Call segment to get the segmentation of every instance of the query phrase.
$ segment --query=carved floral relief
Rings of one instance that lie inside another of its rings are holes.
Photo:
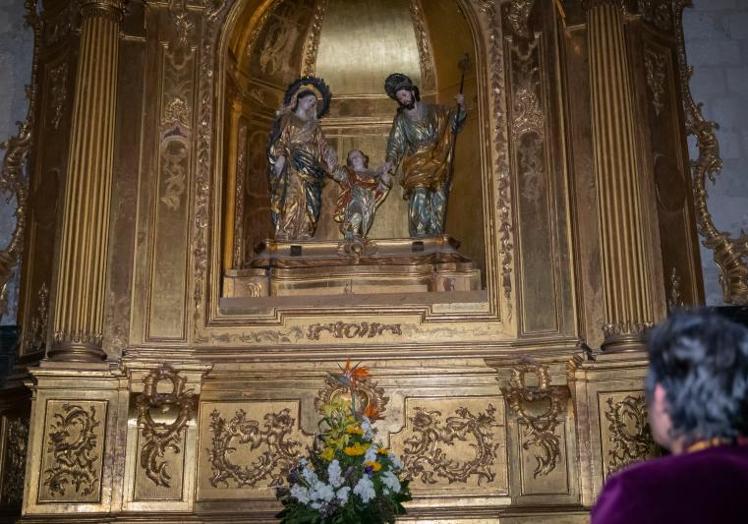
[[[3,468],[2,491],[0,495],[0,500],[4,506],[21,506],[24,488],[26,457],[28,444],[29,426],[29,418],[17,417],[5,417],[6,426],[5,439],[5,455],[3,459]]]
[[[514,367],[508,387],[502,388],[510,409],[522,429],[522,449],[532,452],[537,466],[533,472],[534,478],[545,476],[555,470],[561,460],[562,450],[562,441],[558,430],[566,414],[569,391],[566,386],[551,386],[549,372],[547,366],[529,363]],[[526,378],[527,374],[536,375],[538,385],[528,385]]]
[[[612,397],[606,398],[605,418],[608,422],[607,432],[608,449],[604,456],[605,474],[608,476],[618,470],[630,464],[656,456],[657,452],[657,447],[652,438],[647,416],[647,409],[645,397],[643,393],[626,396],[617,400]]]
[[[141,442],[139,466],[151,482],[157,486],[170,487],[175,472],[170,471],[167,453],[178,454],[183,453],[184,440],[188,424],[194,416],[194,401],[192,391],[186,388],[186,379],[170,366],[166,364],[148,374],[144,380],[144,390],[136,399]],[[174,410],[175,416],[172,422],[160,422],[153,419],[152,410],[159,410],[163,413]],[[168,387],[166,392],[159,392],[159,383],[167,383]]]
[[[100,500],[100,492],[104,431],[103,425],[106,417],[106,401],[70,401],[50,400],[47,405],[47,415],[44,439],[44,453],[42,465],[42,484],[39,496],[39,502],[47,501],[96,502]]]
[[[289,467],[303,449],[303,444],[296,436],[298,423],[290,408],[284,408],[277,411],[266,412],[260,417],[255,417],[242,408],[232,410],[218,409],[211,410],[208,421],[209,438],[204,441],[209,444],[206,450],[210,468],[207,478],[209,485],[217,489],[240,488],[266,488],[280,485],[287,474]]]

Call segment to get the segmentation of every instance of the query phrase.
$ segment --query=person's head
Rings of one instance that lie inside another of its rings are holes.
[[[400,108],[410,109],[414,109],[416,102],[420,101],[420,97],[418,92],[418,88],[414,86],[415,87],[409,88],[403,88],[398,90],[395,96]]]
[[[348,152],[347,159],[347,166],[352,169],[356,171],[361,171],[368,168],[369,161],[369,157],[362,152],[361,150],[357,149],[353,149]]]
[[[655,441],[674,452],[681,452],[683,447],[698,441],[716,438],[730,440],[748,433],[748,329],[712,312],[703,310],[691,312],[678,312],[651,330],[648,337],[649,367],[647,386],[650,425]]]
[[[393,73],[386,78],[385,83],[385,90],[388,96],[398,102],[400,109],[413,109],[416,102],[420,101],[420,96],[418,88],[407,75],[400,73]]]
[[[296,107],[293,109],[296,110],[301,109],[301,111],[310,115],[316,115],[316,111],[317,99],[316,95],[313,91],[309,90],[301,90],[298,94],[296,98]]]

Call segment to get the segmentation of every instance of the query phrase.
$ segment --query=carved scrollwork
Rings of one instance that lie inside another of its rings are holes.
[[[675,30],[677,42],[680,83],[688,134],[695,137],[699,156],[691,164],[696,221],[698,230],[703,239],[703,245],[713,251],[713,258],[720,270],[720,279],[724,302],[737,305],[748,305],[748,235],[744,231],[735,239],[728,233],[719,231],[716,227],[707,205],[706,179],[714,182],[722,167],[718,142],[715,131],[716,124],[705,119],[701,111],[701,105],[694,102],[689,83],[693,71],[687,64],[685,44],[682,23],[682,11],[691,2],[687,0],[676,0],[673,5]]]
[[[512,313],[511,296],[512,291],[513,251],[514,246],[513,239],[512,205],[511,200],[512,191],[507,144],[506,111],[503,101],[503,96],[505,89],[505,67],[498,4],[497,0],[473,0],[485,17],[489,41],[490,83],[493,101],[494,126],[495,168],[497,176],[498,223],[499,235],[499,251],[501,270],[501,285],[507,308],[507,318],[511,318]]]
[[[644,54],[644,61],[647,84],[651,94],[651,102],[657,116],[659,117],[664,107],[666,71],[665,57],[659,53],[648,49]]]
[[[307,332],[307,338],[311,340],[319,340],[322,332],[328,332],[335,338],[374,338],[382,335],[387,331],[394,335],[402,336],[402,331],[401,324],[384,324],[377,322],[365,322],[350,323],[338,321],[333,323],[315,324],[309,326]]]
[[[380,416],[385,412],[389,397],[384,395],[384,390],[368,378],[357,380],[356,387],[356,406],[368,407]],[[319,390],[315,403],[315,409],[320,410],[322,406],[328,404],[336,397],[350,395],[350,390],[329,374],[325,380],[325,387]]]
[[[50,70],[49,77],[51,96],[50,104],[53,110],[50,120],[53,129],[57,130],[62,120],[64,108],[67,97],[68,67],[68,62],[63,62]]]
[[[21,255],[27,219],[28,207],[29,177],[26,171],[27,160],[33,144],[34,115],[36,110],[37,97],[38,57],[41,46],[41,37],[43,29],[43,23],[38,13],[37,0],[25,0],[26,24],[33,29],[34,41],[30,84],[26,90],[28,107],[25,120],[20,123],[17,134],[0,144],[0,150],[6,150],[0,167],[0,194],[6,194],[15,199],[16,210],[15,214],[16,222],[8,244],[0,250],[0,320],[7,311],[7,302],[8,284],[13,273],[13,269]]]
[[[199,340],[204,312],[202,302],[207,284],[207,270],[208,256],[207,241],[209,220],[211,164],[213,145],[214,105],[214,66],[217,58],[215,50],[218,39],[218,33],[232,3],[225,0],[217,0],[203,11],[203,32],[202,45],[199,55],[200,59],[198,81],[197,139],[196,150],[197,165],[194,180],[194,221],[191,244],[194,278],[193,298],[194,308],[193,325],[195,338]]]
[[[618,402],[614,402],[613,398],[607,398],[608,409],[604,414],[609,423],[609,440],[613,447],[608,451],[606,463],[606,474],[609,475],[621,468],[635,462],[655,456],[657,451],[656,445],[652,438],[647,418],[647,409],[644,395],[629,395]]]
[[[248,129],[246,123],[242,121],[239,128],[237,141],[238,155],[237,153],[236,167],[234,224],[233,257],[233,267],[237,268],[241,266],[243,261],[244,245],[244,224],[245,180],[247,175],[248,163]],[[250,287],[250,296],[262,296],[253,294],[253,291]],[[258,285],[254,283],[248,283],[251,284]]]
[[[37,313],[32,317],[28,337],[25,342],[27,352],[34,352],[43,351],[46,344],[49,317],[48,304],[48,299],[49,293],[46,283],[43,283],[37,294]]]
[[[23,495],[27,447],[29,428],[29,420],[25,418],[7,418],[6,449],[3,464],[3,483],[2,500],[5,506],[16,506],[21,504]]]
[[[672,28],[673,24],[672,4],[671,0],[637,0],[638,10],[643,19],[658,28],[664,31],[668,31]]]
[[[175,28],[177,38],[176,43],[177,47],[185,48],[188,44],[195,24],[190,20],[187,8],[187,0],[170,0],[169,5],[169,13]]]
[[[531,11],[535,3],[535,0],[514,0],[509,5],[509,11],[507,17],[512,27],[513,33],[526,39],[530,37],[530,31],[528,22]]]
[[[409,9],[416,37],[419,54],[419,59],[421,75],[421,82],[424,89],[428,90],[436,88],[436,78],[430,39],[423,14],[423,9],[420,0],[409,0]]]
[[[170,366],[165,364],[147,375],[144,381],[144,392],[137,397],[136,404],[138,412],[138,425],[141,431],[142,445],[140,456],[140,466],[151,481],[158,486],[170,487],[171,476],[168,471],[165,453],[170,450],[177,454],[181,452],[180,446],[188,424],[194,415],[194,401],[192,391],[185,389],[187,379],[181,376]],[[166,411],[174,408],[178,413],[172,423],[156,422],[150,413],[155,409]],[[171,383],[171,390],[164,393],[158,393],[158,387],[161,382]]]
[[[536,467],[533,473],[535,478],[547,475],[555,469],[561,456],[560,439],[556,431],[565,412],[569,391],[565,386],[551,386],[548,368],[540,364],[525,363],[513,368],[508,387],[502,389],[511,410],[524,430],[525,439],[521,446],[528,451],[532,446],[540,452],[535,455]],[[528,373],[537,376],[538,386],[528,386],[525,378]],[[540,412],[532,413],[534,406],[542,406]]]
[[[412,435],[404,441],[403,465],[410,478],[417,478],[428,484],[436,484],[439,477],[451,483],[466,483],[471,477],[476,476],[479,485],[482,481],[491,482],[496,478],[493,468],[499,443],[494,442],[493,426],[497,426],[495,418],[496,408],[490,403],[485,412],[474,415],[465,407],[460,407],[455,411],[455,415],[442,419],[442,413],[437,410],[427,410],[416,406],[413,415],[409,417],[409,423],[412,427]],[[456,441],[469,442],[476,454],[472,459],[463,461],[451,458],[442,446],[451,447]]]
[[[70,403],[63,403],[61,412],[54,413],[53,417],[55,421],[50,428],[48,435],[47,450],[53,465],[44,471],[44,484],[52,495],[65,496],[69,484],[77,494],[84,496],[93,494],[98,485],[99,478],[96,465],[100,458],[95,451],[99,445],[96,429],[100,424],[94,406],[90,406],[88,410],[81,406]]]
[[[328,4],[328,0],[316,0],[311,24],[305,44],[302,75],[314,75],[316,70],[316,63],[317,59],[322,25],[326,15]]]
[[[676,309],[685,307],[685,303],[682,298],[681,293],[681,277],[676,267],[673,267],[670,277],[668,299],[667,298],[668,311],[672,311]]]
[[[212,433],[211,447],[209,449],[209,459],[213,473],[209,480],[210,484],[216,488],[222,486],[228,488],[233,484],[237,487],[255,487],[261,480],[270,479],[270,486],[281,485],[291,465],[297,457],[301,448],[301,443],[290,438],[295,426],[295,419],[290,415],[290,410],[286,408],[277,413],[267,413],[264,417],[264,424],[254,420],[248,420],[246,412],[240,408],[229,421],[216,409],[211,413],[209,426]],[[231,455],[236,452],[239,445],[243,445],[252,450],[263,449],[252,463],[243,466],[232,462]]]

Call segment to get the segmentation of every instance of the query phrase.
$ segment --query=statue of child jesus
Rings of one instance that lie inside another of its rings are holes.
[[[392,181],[391,176],[385,171],[384,166],[376,171],[368,168],[369,157],[356,148],[348,152],[346,165],[337,167],[332,174],[332,178],[341,185],[341,190],[337,201],[334,219],[340,223],[340,230],[346,240],[365,238],[371,227],[376,209],[388,194]]]

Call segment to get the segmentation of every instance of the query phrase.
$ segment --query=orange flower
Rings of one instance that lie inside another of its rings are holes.
[[[344,368],[341,368],[344,376],[348,377],[353,384],[357,381],[363,380],[369,376],[368,368],[361,366],[357,364],[351,367],[350,359],[346,359],[346,363]]]
[[[388,455],[389,453],[389,448],[385,447],[382,447],[378,449],[377,453],[381,455]]]
[[[379,412],[375,404],[369,402],[364,410],[364,414],[369,420],[373,421],[379,419]]]
[[[380,470],[382,466],[379,462],[375,461],[368,461],[363,464],[367,467],[371,467],[372,471],[376,472]]]
[[[344,448],[344,453],[349,456],[359,456],[365,454],[369,446],[367,445],[363,445],[359,443],[355,443],[354,445],[350,446]]]

